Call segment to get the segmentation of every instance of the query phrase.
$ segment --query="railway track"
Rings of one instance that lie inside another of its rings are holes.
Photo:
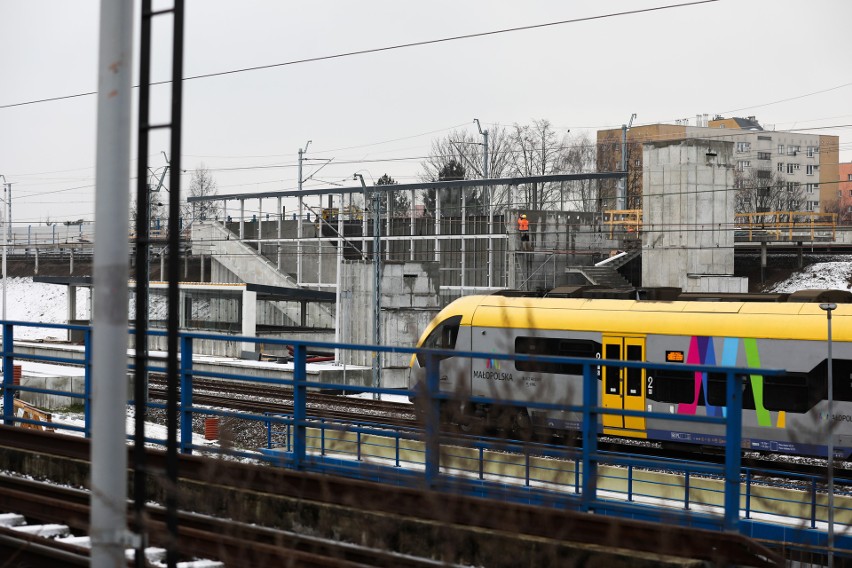
[[[313,568],[370,566],[387,567],[430,568],[449,565],[431,560],[410,557],[375,548],[350,544],[201,515],[181,512],[178,520],[179,530],[178,551],[183,560],[216,558],[223,566],[250,566],[289,565]],[[88,492],[2,474],[0,478],[0,510],[14,509],[22,516],[48,525],[52,529],[25,533],[20,529],[0,529],[0,550],[6,550],[6,558],[13,558],[17,555],[28,555],[27,566],[35,565],[30,548],[38,544],[37,558],[84,566],[88,565],[89,539],[84,536],[88,528],[90,496]],[[149,505],[146,510],[148,539],[150,547],[159,548],[168,540],[165,511],[161,507]],[[49,538],[62,535],[61,539]]]
[[[293,413],[293,390],[286,387],[260,386],[217,380],[194,379],[193,404],[260,414],[266,413],[281,414]],[[312,417],[345,422],[358,422],[373,421],[393,427],[412,428],[419,426],[412,404],[347,397],[333,394],[309,392],[307,408]],[[700,460],[719,464],[724,462],[725,457],[723,451],[679,445],[662,447],[658,444],[637,445],[610,438],[600,442],[600,449],[615,454],[631,454],[663,459],[690,460]],[[772,471],[775,477],[782,471],[794,476],[803,475],[817,477],[825,477],[827,469],[825,459],[796,459],[785,456],[744,453],[743,465],[753,470]],[[852,478],[852,462],[835,462],[835,472],[838,477]],[[463,445],[469,438],[449,428],[446,434],[453,437],[452,443]],[[165,400],[165,387],[149,388],[153,398]],[[165,385],[164,377],[160,376],[151,382],[155,385]],[[789,484],[798,485],[802,483],[795,477],[791,477]],[[579,443],[578,437],[569,437],[567,443]],[[534,441],[544,441],[540,437]]]
[[[178,491],[181,511],[179,519],[179,554],[188,558],[204,557],[223,562],[227,566],[267,565],[330,566],[429,566],[480,565],[498,568],[525,565],[567,565],[591,558],[634,566],[701,566],[708,562],[722,565],[781,566],[783,560],[766,548],[740,535],[657,525],[609,517],[432,492],[200,457],[180,455]],[[0,511],[16,511],[40,522],[64,521],[76,532],[85,532],[88,520],[88,496],[87,492],[15,478],[0,478]],[[0,425],[0,450],[35,455],[46,461],[68,460],[75,468],[88,459],[88,440]],[[164,519],[160,508],[148,506],[150,520],[143,530],[152,545],[165,542]],[[164,453],[148,450],[146,460],[152,477],[165,467]],[[159,499],[167,481],[152,479],[151,499]],[[228,520],[218,518],[224,511]]]

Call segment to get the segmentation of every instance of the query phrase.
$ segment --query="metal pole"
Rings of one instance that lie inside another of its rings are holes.
[[[181,229],[180,223],[181,171],[181,140],[184,20],[184,0],[175,0],[173,24],[171,116],[170,148],[173,165],[170,174],[169,230],[168,245],[169,254],[168,263],[167,362],[167,393],[166,410],[167,438],[166,469],[168,484],[165,498],[166,512],[166,526],[169,539],[166,548],[166,563],[169,568],[176,568],[178,557],[178,498],[177,494],[178,466],[178,386],[180,375],[178,356],[179,346],[179,322],[180,308],[179,280]]]
[[[374,289],[374,322],[373,345],[378,346],[381,342],[381,286],[382,282],[381,259],[381,196],[379,192],[374,190],[373,195],[374,218],[373,237]],[[381,352],[374,352],[374,363],[373,367],[374,387],[381,388]],[[376,393],[373,398],[380,399],[380,395]]]
[[[833,467],[834,455],[833,432],[833,385],[832,352],[832,311],[838,307],[835,303],[822,303],[819,307],[827,313],[827,355],[828,405],[828,416],[827,423],[828,427],[827,454],[827,473],[828,479],[827,483],[828,499],[828,564],[829,568],[834,568],[834,556],[833,552],[834,540],[834,482]]]
[[[632,125],[633,120],[636,118],[636,113],[632,114],[628,124],[622,124],[621,168],[621,171],[626,173],[627,169],[627,131]],[[627,180],[625,176],[618,181],[618,187],[619,189],[616,201],[616,209],[623,210],[627,208]]]
[[[488,216],[488,232],[489,236],[487,242],[488,249],[487,272],[487,286],[492,288],[493,280],[492,270],[493,268],[493,243],[492,239],[493,231],[493,186],[488,186],[487,190],[488,194],[488,202],[486,208],[486,212]],[[486,180],[489,176],[489,143],[488,141],[489,131],[481,128],[478,119],[474,119],[483,138],[483,165],[482,169],[483,173],[482,178]]]
[[[342,343],[342,334],[341,325],[343,320],[341,312],[342,310],[342,267],[344,239],[343,238],[344,229],[343,222],[343,205],[344,195],[340,194],[340,207],[338,211],[337,230],[336,280],[336,299],[335,322],[335,343]],[[335,353],[335,362],[340,365],[342,349],[336,348]]]
[[[12,184],[10,181],[7,185],[8,190],[8,194],[6,202],[8,215],[7,216],[7,242],[11,244],[14,242],[12,228],[12,209],[11,205],[12,199]]]
[[[5,226],[4,229],[4,241],[2,247],[2,275],[3,279],[2,286],[2,319],[5,321],[7,317],[7,313],[6,308],[7,304],[6,299],[7,271],[7,244],[5,241]],[[5,201],[6,197],[7,183],[5,183],[5,176],[0,175],[4,179],[3,192]]]
[[[94,309],[92,373],[91,518],[91,567],[126,566],[124,551],[128,544],[126,523],[127,507],[127,453],[125,436],[126,408],[126,363],[128,314],[128,224],[131,136],[133,3],[101,0],[100,27],[95,218],[98,232],[94,247]]]
[[[135,567],[142,568],[146,565],[145,550],[147,543],[147,527],[145,523],[145,509],[147,501],[147,464],[145,446],[145,426],[148,383],[148,350],[147,341],[150,282],[150,224],[152,205],[152,194],[147,169],[149,142],[150,91],[151,43],[151,20],[152,0],[143,0],[141,17],[139,98],[138,107],[137,165],[136,274],[135,299],[134,416],[133,490],[134,504],[134,529],[140,537],[136,544]],[[69,294],[73,298],[73,288],[69,286]]]
[[[302,268],[302,263],[303,249],[302,245],[303,231],[303,197],[301,194],[303,187],[303,157],[312,140],[308,140],[304,148],[298,150],[298,189],[300,193],[298,207],[297,236],[297,283],[300,287],[303,279]]]

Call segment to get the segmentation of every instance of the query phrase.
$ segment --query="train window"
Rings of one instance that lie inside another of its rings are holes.
[[[641,396],[642,382],[642,369],[636,368],[626,368],[626,393],[630,396]],[[642,347],[639,345],[628,345],[626,349],[628,361],[642,361]]]
[[[649,389],[647,393],[647,398],[660,402],[671,403],[690,403],[694,402],[695,392],[695,383],[694,372],[684,371],[678,371],[666,369],[658,369],[653,378],[653,390]]]
[[[821,399],[818,388],[809,388],[807,374],[796,373],[779,376],[770,376],[764,377],[764,395],[763,402],[766,409],[772,411],[787,411],[797,413],[805,413]]]
[[[515,353],[519,354],[530,355],[558,356],[580,358],[595,358],[600,351],[601,347],[600,343],[590,340],[578,340],[559,338],[535,337],[517,337],[515,341]],[[515,361],[515,368],[520,371],[524,371],[559,374],[583,375],[583,368],[582,364],[552,363],[533,361]]]
[[[616,395],[621,395],[621,367],[603,366],[604,376],[604,383],[607,394]],[[604,358],[610,360],[620,360],[620,345],[612,344],[607,344]]]
[[[427,337],[421,346],[422,348],[431,349],[445,349],[450,350],[455,349],[455,347],[462,315],[450,317],[437,326]],[[425,358],[418,354],[417,356],[420,367],[425,367]],[[439,360],[448,358],[448,356],[438,356]]]
[[[707,382],[707,404],[715,406],[726,406],[726,384],[727,378],[725,374],[719,373],[710,373]],[[740,376],[739,381],[742,386],[742,409],[755,410],[755,400],[750,377],[746,377]]]

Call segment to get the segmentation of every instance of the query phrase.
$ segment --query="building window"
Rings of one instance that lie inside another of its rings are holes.
[[[791,156],[795,156],[800,150],[800,146],[794,146],[792,145],[787,147],[787,154]]]
[[[767,152],[758,152],[757,157],[760,160],[770,160],[771,158],[771,153]]]
[[[784,164],[783,162],[779,162],[777,165],[777,171],[783,173],[784,169]]]
[[[849,190],[849,196],[852,197],[852,190]]]
[[[848,174],[847,182],[848,181],[852,181],[852,174]]]
[[[785,151],[785,147],[783,144],[779,144],[778,147],[778,154],[780,155],[784,155]]]
[[[793,193],[797,190],[799,186],[799,182],[787,182],[786,185],[787,192],[792,193]]]
[[[816,147],[811,146],[807,146],[807,157],[814,157],[814,155],[816,151]]]
[[[744,171],[745,169],[750,168],[750,161],[746,160],[740,160],[737,165],[737,169],[740,171]]]
[[[750,142],[737,142],[736,145],[736,150],[738,153],[749,152],[750,150]]]
[[[788,163],[787,166],[787,173],[789,174],[793,174],[795,167],[794,169],[795,164],[791,163]]]
[[[807,164],[809,165],[806,165],[806,175],[814,175],[814,172],[816,168],[817,167],[811,164]]]

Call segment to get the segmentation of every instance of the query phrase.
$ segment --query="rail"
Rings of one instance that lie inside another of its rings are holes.
[[[607,210],[603,212],[603,225],[609,227],[609,238],[615,238],[617,228],[619,233],[627,233],[637,238],[642,231],[643,213],[641,209],[632,209],[630,210]]]
[[[802,478],[806,490],[784,491],[770,482],[774,472],[758,472],[742,467],[740,446],[742,422],[741,377],[756,373],[753,368],[676,364],[679,372],[721,373],[726,377],[727,401],[725,416],[676,415],[600,407],[598,396],[600,365],[633,369],[667,369],[673,364],[433,350],[244,337],[239,341],[293,346],[292,379],[262,376],[263,364],[251,367],[258,377],[238,372],[206,371],[193,367],[193,342],[199,340],[234,340],[231,336],[181,332],[179,443],[180,452],[225,453],[299,470],[347,476],[402,485],[589,512],[713,530],[736,531],[786,547],[795,546],[825,550],[827,539],[824,520],[828,511],[821,478]],[[510,401],[473,396],[471,402],[524,405],[532,410],[561,410],[581,415],[580,448],[475,436],[451,436],[440,428],[441,403],[452,396],[441,392],[438,361],[448,356],[582,365],[583,404],[567,405],[548,402]],[[86,326],[7,322],[3,325],[3,421],[8,425],[42,423],[38,420],[14,415],[14,397],[27,392],[66,396],[83,404],[84,425],[66,424],[54,416],[51,428],[89,436],[91,330]],[[724,464],[657,458],[598,450],[602,415],[642,417],[723,425],[727,432]],[[308,349],[346,349],[388,353],[420,354],[426,361],[426,382],[416,391],[321,382],[308,367]],[[13,384],[13,361],[24,358],[47,363],[79,365],[78,359],[16,354],[13,339],[16,326],[70,329],[84,332],[85,385],[81,392]],[[345,393],[395,394],[416,397],[423,421],[416,428],[401,428],[377,421],[346,421],[322,419],[310,414],[309,390],[334,390]],[[249,413],[196,405],[193,401],[193,379],[198,378],[292,387],[294,411],[290,414]],[[238,449],[193,442],[193,417],[227,417],[251,422],[264,428],[267,438],[266,448]],[[852,479],[835,478],[837,519],[852,519]],[[836,552],[852,551],[852,534],[835,535]],[[797,517],[786,511],[804,503],[804,512]],[[764,376],[775,376],[781,371],[761,370]],[[166,441],[150,438],[149,443],[162,444]],[[162,404],[148,403],[150,408],[163,408]],[[166,371],[152,365],[149,372]]]
[[[763,241],[780,240],[793,241],[800,239],[813,241],[821,239],[834,242],[836,238],[837,226],[837,213],[831,213],[788,211],[773,211],[754,213],[739,213],[735,215],[735,240],[744,241]]]

